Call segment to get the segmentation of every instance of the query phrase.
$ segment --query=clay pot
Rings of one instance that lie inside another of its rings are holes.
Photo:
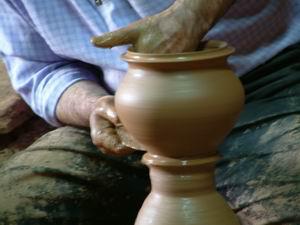
[[[223,199],[214,189],[214,165],[217,160],[217,147],[232,128],[242,108],[244,100],[244,92],[240,82],[227,65],[227,57],[235,50],[224,42],[216,41],[210,41],[203,44],[203,50],[196,52],[173,54],[145,54],[128,51],[122,58],[129,63],[128,72],[117,92],[115,98],[116,109],[122,123],[133,138],[147,151],[142,160],[150,169],[150,175],[152,186],[151,192],[145,201],[138,215],[135,225],[215,225],[219,224],[230,225],[239,225],[238,219]]]
[[[189,159],[185,160],[168,158],[147,153],[143,156],[143,161],[150,169],[150,175],[152,186],[151,192],[145,200],[136,220],[135,225],[221,225],[238,225],[239,222],[236,216],[220,195],[215,191],[214,184],[214,165],[218,157],[214,156],[205,158]]]
[[[128,72],[116,93],[115,99],[116,109],[119,117],[126,130],[151,154],[170,157],[210,156],[216,154],[217,147],[232,128],[242,108],[244,100],[244,93],[241,83],[231,70],[227,64],[227,57],[235,50],[224,42],[218,41],[209,41],[203,45],[203,51],[174,54],[146,54],[128,51],[122,58],[129,63]]]

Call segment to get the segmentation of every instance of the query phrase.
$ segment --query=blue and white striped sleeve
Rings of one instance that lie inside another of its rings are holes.
[[[7,0],[1,0],[0,5],[1,10],[0,17],[0,51],[7,68],[13,87],[22,97],[37,115],[43,118],[49,123],[55,126],[59,126],[60,124],[56,117],[56,106],[63,92],[71,85],[81,80],[91,80],[98,81],[96,75],[90,70],[88,66],[83,63],[62,58],[53,53],[45,41],[35,29],[29,18],[27,18],[12,4]]]

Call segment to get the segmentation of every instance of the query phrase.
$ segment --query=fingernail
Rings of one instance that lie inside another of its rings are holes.
[[[92,37],[90,40],[91,43],[95,46],[97,46],[97,37]]]
[[[123,127],[123,126],[122,122],[121,124],[119,120],[118,123],[115,124],[115,126],[116,128]]]

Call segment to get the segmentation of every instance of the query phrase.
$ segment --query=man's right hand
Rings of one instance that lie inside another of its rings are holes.
[[[134,51],[145,53],[174,53],[194,51],[198,48],[201,41],[204,36],[213,25],[227,10],[234,0],[176,0],[174,4],[167,9],[157,14],[144,18],[133,23],[128,26],[115,31],[103,34],[101,36],[93,37],[91,41],[95,46],[103,48],[110,48],[121,45],[131,44]]]

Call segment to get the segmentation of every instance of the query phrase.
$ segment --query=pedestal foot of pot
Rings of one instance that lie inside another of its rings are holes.
[[[239,225],[238,219],[222,197],[217,193],[214,187],[214,164],[218,160],[218,156],[213,156],[204,158],[184,159],[174,159],[146,153],[143,158],[143,162],[150,168],[150,174],[152,186],[151,192],[145,201],[137,217],[135,225],[224,225]]]

